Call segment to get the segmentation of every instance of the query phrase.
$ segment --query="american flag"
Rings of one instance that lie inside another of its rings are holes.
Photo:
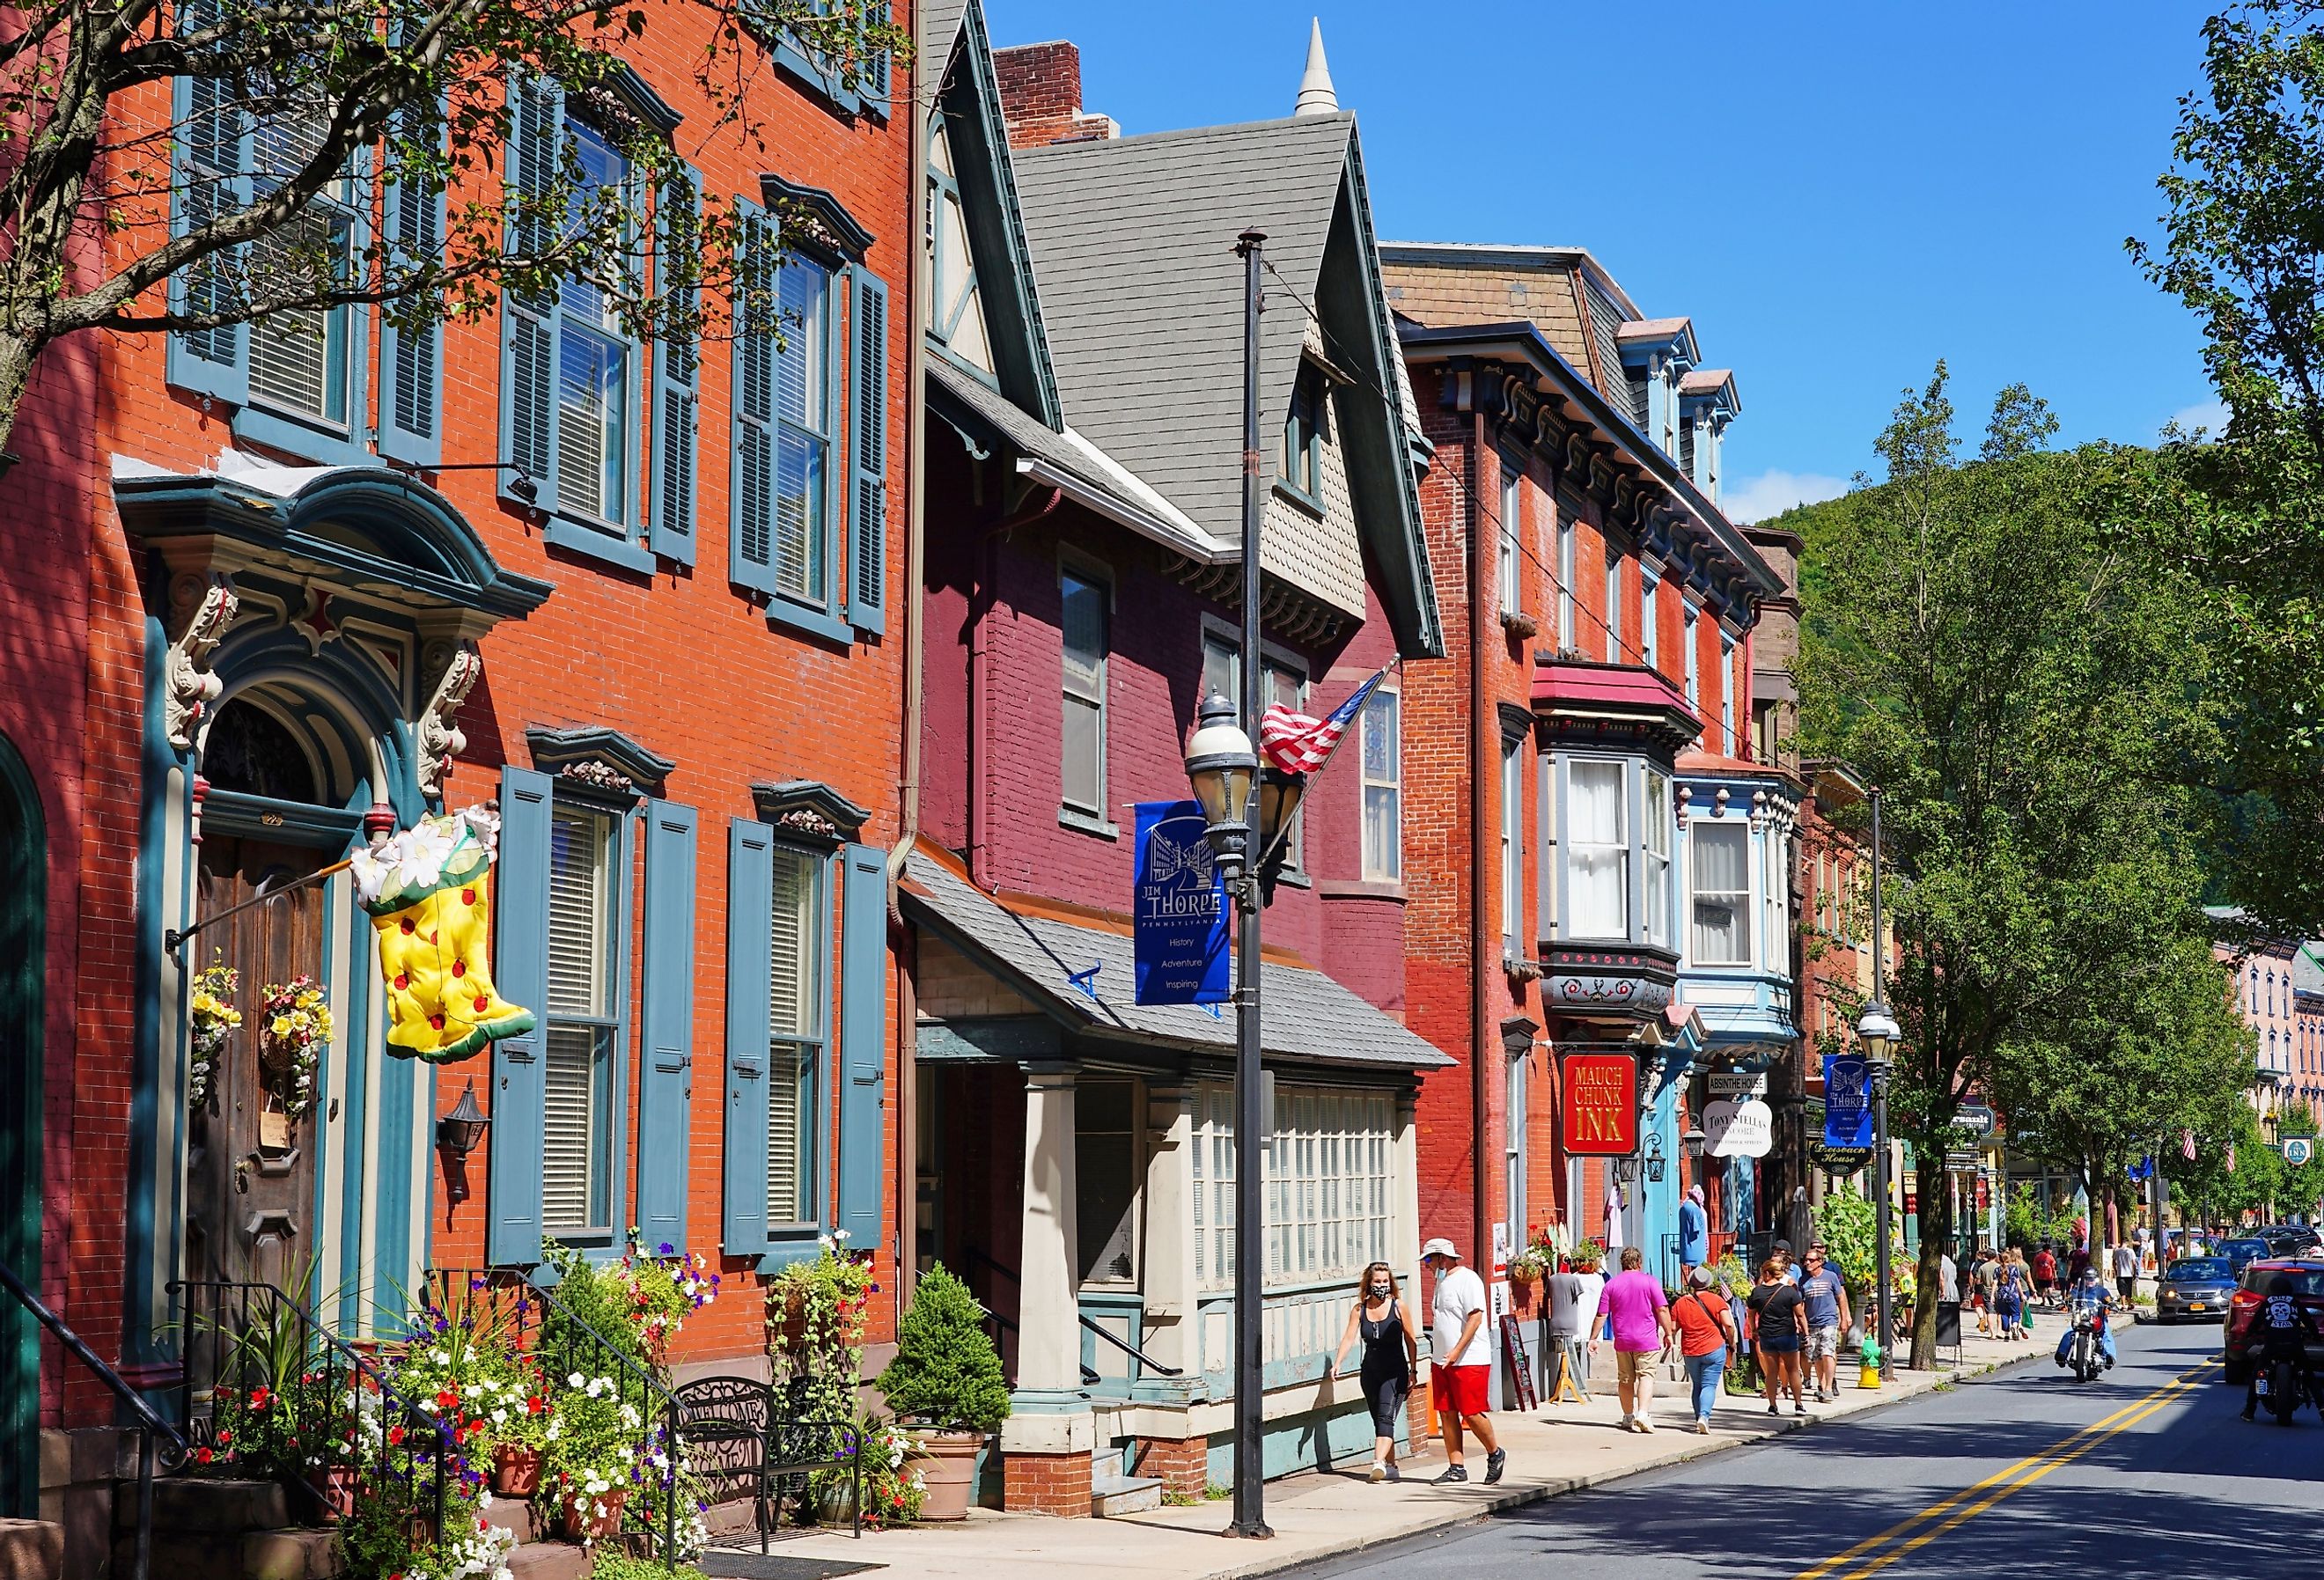
[[[2190,1129],[2183,1129],[2181,1149],[2183,1159],[2191,1161],[2197,1158],[2197,1148],[2195,1133]]]
[[[1387,673],[1385,668],[1360,684],[1354,692],[1327,716],[1320,719],[1296,711],[1280,703],[1270,704],[1261,716],[1259,750],[1269,764],[1286,772],[1311,773],[1321,769],[1330,759],[1359,710]]]

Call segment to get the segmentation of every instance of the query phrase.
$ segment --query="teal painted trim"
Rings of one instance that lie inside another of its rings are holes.
[[[1064,1055],[1064,1036],[1056,1022],[1043,1016],[925,1022],[916,1029],[916,1058],[927,1062],[1004,1063],[1030,1058],[1056,1058]]]
[[[357,1055],[349,1058],[344,1099],[342,1135],[346,1159],[342,1178],[342,1202],[357,1207],[352,1215],[343,1208],[338,1264],[339,1322],[343,1332],[361,1332],[362,1305],[357,1293],[361,1270],[362,1235],[347,1220],[360,1217],[360,1204],[367,1199],[364,1137],[372,1094],[369,1089],[371,1060]],[[358,903],[354,909],[355,980],[348,984],[348,1027],[359,1026],[365,1012],[376,956],[371,921]],[[322,1169],[318,1169],[317,1222],[321,1222]]]
[[[1084,1292],[1077,1297],[1077,1315],[1102,1323],[1106,1317],[1128,1317],[1127,1342],[1134,1350],[1144,1348],[1145,1324],[1143,1297],[1136,1292]],[[1111,1382],[1118,1382],[1130,1392],[1102,1395],[1107,1398],[1130,1397],[1145,1375],[1141,1363],[1126,1355],[1083,1326],[1077,1328],[1081,1343],[1080,1363],[1084,1371],[1104,1372],[1108,1363],[1127,1366],[1127,1379],[1109,1379],[1093,1387],[1104,1388]]]
[[[46,821],[30,771],[5,734],[0,734],[0,1261],[37,1293],[42,1289],[42,1170],[46,905],[49,893]],[[39,1508],[39,1413],[40,1328],[30,1314],[11,1299],[0,1303],[0,1517],[34,1519]]]
[[[1262,1443],[1263,1474],[1269,1480],[1305,1470],[1327,1470],[1340,1460],[1370,1454],[1375,1443],[1369,1411],[1360,1400],[1348,1407],[1282,1418],[1268,1423]],[[1206,1458],[1206,1478],[1214,1484],[1231,1485],[1233,1478],[1235,1438],[1231,1431],[1211,1436]]]
[[[374,1306],[385,1309],[392,1295],[389,1280],[401,1280],[411,1250],[412,1168],[410,1137],[416,1116],[418,1060],[391,1057],[382,1061],[378,1095],[379,1173],[373,1182]]]
[[[177,1266],[177,1215],[162,1216],[156,1197],[161,1178],[183,1178],[180,1157],[158,1157],[161,1092],[165,1060],[160,1046],[160,982],[163,929],[178,925],[186,913],[186,890],[175,896],[175,909],[165,914],[161,882],[170,772],[181,764],[164,735],[162,699],[166,691],[162,661],[169,642],[158,616],[146,620],[138,852],[136,865],[131,1104],[124,1250],[123,1357],[132,1363],[153,1362],[175,1354],[173,1341],[149,1326],[148,1315],[157,1294],[152,1271],[158,1256],[166,1252],[171,1268]],[[175,1076],[175,1049],[169,1063]]]
[[[821,1239],[825,1231],[817,1226],[809,1229],[779,1231],[770,1238],[767,1247],[756,1263],[756,1270],[762,1276],[777,1272],[788,1266],[816,1260],[821,1253]]]
[[[1068,1415],[1086,1413],[1091,1406],[1091,1397],[1086,1392],[1072,1390],[1012,1389],[1010,1397],[1011,1413],[1017,1415]]]
[[[566,550],[616,569],[650,577],[657,568],[656,556],[650,549],[633,540],[617,536],[595,524],[584,522],[567,516],[558,515],[548,520],[543,540],[551,547]]]
[[[367,424],[358,422],[344,427],[285,412],[270,411],[248,403],[235,412],[231,426],[235,440],[258,443],[318,465],[365,465],[375,459],[366,440]],[[360,369],[370,365],[371,352],[367,314],[360,317],[354,309],[341,309],[364,327],[349,333],[347,350],[351,366]],[[367,402],[367,392],[351,380],[348,398],[351,413],[358,402]]]
[[[226,790],[212,790],[204,801],[204,826],[206,830],[344,852],[360,834],[363,810],[285,801]]]

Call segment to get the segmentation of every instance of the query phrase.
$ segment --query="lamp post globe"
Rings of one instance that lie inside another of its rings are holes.
[[[1857,1034],[1867,1061],[1876,1076],[1885,1076],[1889,1067],[1894,1045],[1901,1037],[1901,1028],[1883,1001],[1876,997],[1867,1007],[1857,1026]]]
[[[1222,865],[1232,874],[1242,867],[1249,837],[1250,801],[1259,766],[1250,738],[1236,722],[1237,709],[1224,698],[1213,692],[1200,705],[1196,727],[1187,744],[1185,764],[1191,789],[1205,819],[1207,836]]]

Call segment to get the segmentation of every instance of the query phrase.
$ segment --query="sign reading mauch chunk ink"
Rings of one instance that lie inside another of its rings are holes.
[[[1563,1058],[1563,1115],[1566,1152],[1579,1156],[1622,1156],[1637,1150],[1637,1059],[1629,1053],[1572,1053]]]
[[[1230,998],[1229,910],[1198,802],[1137,803],[1135,816],[1133,927],[1136,1003],[1142,1005],[1222,1003]]]

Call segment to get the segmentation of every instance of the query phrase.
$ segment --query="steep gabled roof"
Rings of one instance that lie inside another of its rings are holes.
[[[1060,392],[1075,428],[1228,544],[1237,540],[1240,514],[1243,270],[1233,248],[1244,230],[1264,231],[1268,311],[1262,317],[1259,403],[1270,436],[1288,411],[1314,310],[1329,358],[1359,383],[1337,407],[1358,525],[1403,652],[1425,655],[1442,649],[1394,357],[1352,114],[1339,113],[1019,151],[1017,173]],[[1265,556],[1271,573],[1284,561],[1271,537]]]

